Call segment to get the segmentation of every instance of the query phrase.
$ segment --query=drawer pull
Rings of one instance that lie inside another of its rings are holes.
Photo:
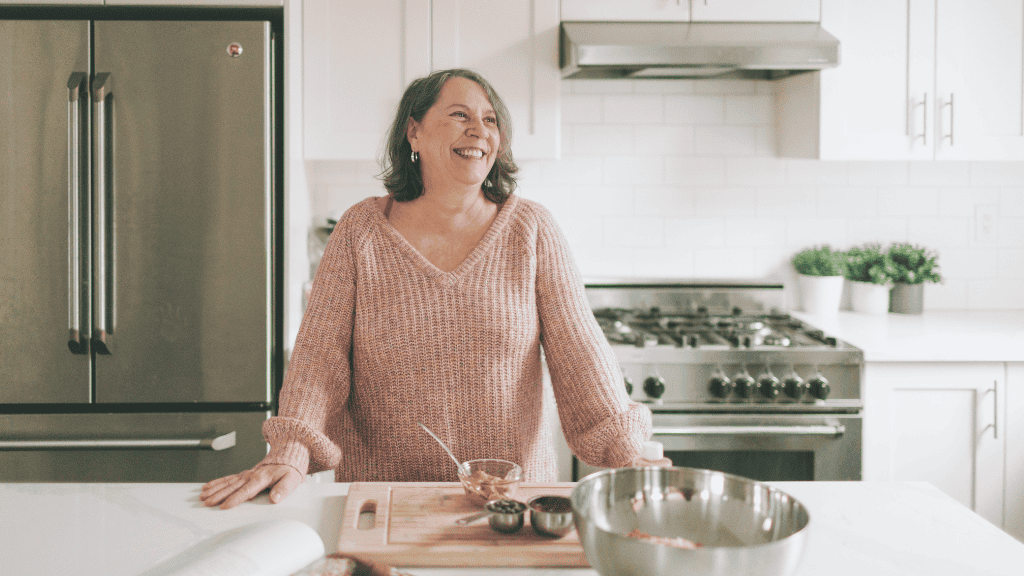
[[[188,439],[113,439],[49,440],[0,440],[0,451],[34,451],[57,450],[121,450],[144,449],[187,449],[220,451],[236,446],[236,431],[212,438]]]
[[[845,427],[841,425],[820,425],[816,426],[692,426],[670,427],[654,427],[653,436],[663,435],[684,436],[733,435],[779,436],[800,435],[842,436],[845,432]]]

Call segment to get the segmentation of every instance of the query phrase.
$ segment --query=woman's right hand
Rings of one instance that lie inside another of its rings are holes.
[[[294,467],[278,464],[264,464],[243,472],[213,480],[203,485],[199,498],[205,506],[211,507],[219,505],[223,509],[230,509],[253,498],[264,490],[270,487],[270,501],[277,504],[303,482],[303,475]]]

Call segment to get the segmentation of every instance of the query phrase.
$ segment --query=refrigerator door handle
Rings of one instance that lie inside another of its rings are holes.
[[[0,452],[7,451],[83,450],[170,449],[188,449],[221,451],[234,447],[236,443],[236,431],[212,438],[186,439],[101,439],[37,440],[0,440]]]
[[[83,338],[81,322],[82,316],[81,298],[82,238],[80,227],[81,207],[81,172],[83,153],[81,138],[81,104],[80,100],[87,76],[84,72],[72,72],[67,83],[68,93],[68,288],[69,332],[68,346],[73,354],[84,354],[88,352],[87,340]]]
[[[108,158],[106,97],[110,94],[110,73],[97,73],[92,81],[93,111],[93,188],[95,207],[94,213],[95,245],[94,249],[96,306],[93,316],[94,322],[93,343],[98,354],[111,354],[111,338],[108,309],[110,301],[110,266],[108,249],[107,178]]]

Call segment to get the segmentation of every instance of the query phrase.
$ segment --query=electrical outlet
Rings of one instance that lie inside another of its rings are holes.
[[[987,244],[996,242],[998,237],[997,216],[998,205],[992,204],[977,204],[975,207],[975,239],[977,243]]]

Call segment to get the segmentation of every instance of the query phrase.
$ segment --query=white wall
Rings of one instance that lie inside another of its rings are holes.
[[[584,276],[712,278],[773,276],[790,279],[789,259],[797,249],[825,242],[842,249],[866,241],[910,241],[938,250],[945,284],[926,286],[927,309],[1024,309],[1024,163],[936,162],[826,162],[775,158],[772,83],[765,81],[615,81],[577,80],[563,82],[561,161],[521,161],[520,195],[540,201],[553,211],[568,236]],[[317,224],[367,196],[383,194],[373,162],[319,162],[309,164],[313,219]],[[995,229],[983,236],[975,226],[978,207],[995,211]]]

